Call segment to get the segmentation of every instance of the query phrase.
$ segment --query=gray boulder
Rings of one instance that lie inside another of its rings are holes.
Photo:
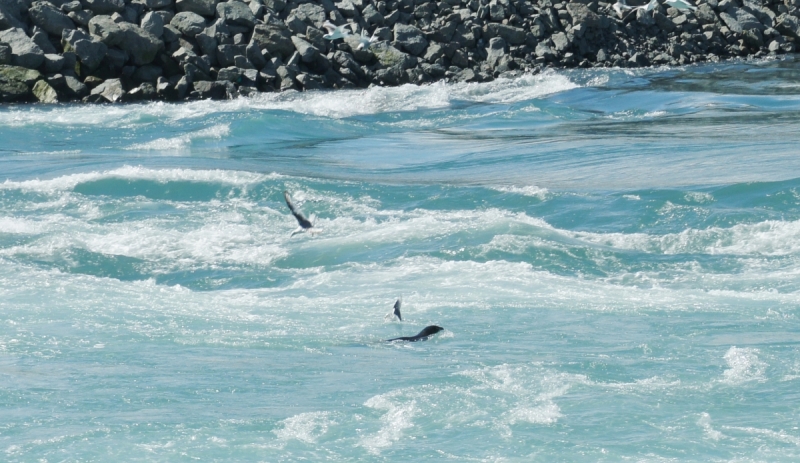
[[[74,77],[69,75],[64,75],[64,86],[63,90],[67,97],[71,99],[79,99],[84,97],[88,95],[90,91],[88,87],[78,79]]]
[[[198,14],[193,12],[184,11],[176,14],[170,22],[170,24],[180,30],[182,34],[193,37],[205,29],[206,25],[206,22],[204,18]]]
[[[93,17],[93,13],[91,11],[81,10],[79,11],[72,11],[68,13],[68,16],[74,23],[87,28],[89,20]]]
[[[407,52],[417,56],[422,54],[426,49],[429,44],[421,30],[413,26],[397,23],[394,27],[394,42]]]
[[[255,43],[263,50],[267,50],[272,55],[286,57],[291,55],[295,51],[295,47],[291,39],[292,35],[288,28],[284,25],[266,24],[257,24],[254,29],[252,40]]]
[[[44,80],[40,80],[35,83],[32,89],[32,93],[37,100],[42,103],[46,103],[51,104],[58,102],[58,95],[55,89],[54,89]]]
[[[51,3],[42,1],[35,2],[29,10],[29,14],[31,19],[34,24],[50,34],[60,37],[64,29],[74,29],[75,25],[69,17],[54,7]]]
[[[0,43],[0,65],[6,65],[11,64],[12,58],[12,50],[10,46],[4,43]]]
[[[415,66],[417,62],[416,58],[399,50],[386,42],[381,42],[375,44],[371,47],[372,51],[382,66],[389,68],[397,68],[403,70],[408,69]]]
[[[164,8],[170,6],[174,3],[174,0],[138,0],[143,3],[146,8],[151,9],[155,9]]]
[[[179,12],[190,12],[209,17],[216,15],[216,6],[219,0],[177,0],[175,4],[176,10]]]
[[[505,49],[506,47],[506,43],[504,39],[500,37],[494,37],[489,40],[489,45],[487,49],[487,63],[493,68],[499,64],[501,60],[505,57],[506,53]]]
[[[27,31],[27,27],[23,21],[19,18],[19,10],[17,7],[3,1],[0,1],[0,30],[4,30],[14,28],[18,28]]]
[[[31,39],[45,54],[50,53],[54,54],[58,52],[50,41],[49,37],[47,33],[40,29],[31,36]]]
[[[157,54],[163,47],[163,42],[157,37],[138,26],[125,22],[115,23],[111,16],[96,16],[89,22],[89,31],[100,38],[103,43],[109,47],[117,47],[130,54],[133,64],[139,66],[151,63],[155,58]]]
[[[147,12],[142,18],[140,23],[140,27],[151,34],[156,37],[162,37],[164,28],[164,23],[163,16],[154,12]]]
[[[304,63],[310,63],[314,62],[319,54],[319,50],[314,47],[308,42],[296,36],[292,36],[291,39],[297,51],[300,55],[301,59]]]
[[[562,32],[554,33],[551,38],[554,47],[556,51],[560,52],[564,52],[566,50],[570,47],[570,42],[566,34]]]
[[[95,40],[88,34],[78,29],[68,31],[66,29],[62,34],[62,45],[65,52],[74,52],[82,66],[86,67],[89,71],[96,69],[100,64],[107,52],[108,48],[104,43]]]
[[[56,54],[45,54],[45,58],[43,66],[45,73],[54,73],[59,71],[63,68],[66,61],[64,57],[60,55]]]
[[[306,24],[320,29],[327,18],[325,10],[322,6],[312,3],[303,3],[293,10],[291,14],[293,15]]]
[[[524,29],[507,25],[495,23],[489,23],[484,28],[484,38],[502,37],[507,43],[514,45],[518,45],[525,42],[526,32]]]
[[[0,65],[0,102],[11,102],[29,99],[31,86],[42,77],[38,71],[27,69],[23,67],[3,65]]]
[[[730,30],[740,34],[746,30],[756,29],[762,31],[766,28],[756,17],[741,8],[731,6],[725,11],[719,14],[720,17]]]
[[[216,57],[221,66],[229,67],[234,65],[236,56],[241,56],[246,54],[246,45],[236,45],[224,44],[218,46],[217,49]]]
[[[286,0],[264,0],[263,3],[266,8],[275,12],[279,12],[283,11],[286,6]]]
[[[90,95],[98,95],[110,103],[114,103],[121,100],[125,94],[125,91],[120,80],[121,79],[108,79],[96,86],[90,93]]]
[[[216,5],[217,16],[228,24],[231,25],[238,25],[250,28],[254,26],[256,20],[255,16],[248,6],[243,2],[236,0],[232,0],[225,2],[221,2]]]
[[[8,44],[11,48],[11,62],[13,65],[33,69],[37,68],[44,62],[44,51],[21,29],[17,28],[13,28],[0,32],[0,41]]]
[[[125,9],[125,4],[124,0],[81,0],[82,5],[85,10],[89,10],[95,14],[111,14],[115,12],[123,12]]]
[[[775,29],[782,34],[792,37],[800,37],[800,21],[797,17],[787,14],[782,14],[777,17]]]
[[[609,23],[608,18],[600,16],[591,10],[586,4],[578,2],[572,2],[567,4],[566,8],[573,20],[573,25],[581,25],[587,28],[597,28],[599,29],[607,27],[608,23]]]
[[[371,3],[364,8],[362,12],[362,16],[367,23],[367,24],[380,25],[384,24],[384,17]]]
[[[200,81],[193,83],[194,91],[198,93],[198,97],[205,99],[220,100],[228,99],[228,84],[231,82],[223,81]]]

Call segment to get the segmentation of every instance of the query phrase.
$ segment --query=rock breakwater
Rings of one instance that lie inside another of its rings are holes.
[[[662,64],[675,65],[742,56],[763,56],[794,52],[800,29],[800,0],[674,0],[606,3],[601,1],[505,0],[321,0],[52,0],[48,1],[0,0],[0,102],[37,101],[46,103],[77,101],[92,103],[148,100],[225,99],[262,92],[427,83],[439,80],[481,82],[550,67],[637,67]]]

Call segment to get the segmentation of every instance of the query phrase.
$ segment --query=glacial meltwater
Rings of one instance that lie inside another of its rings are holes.
[[[7,105],[0,108],[0,460],[12,462],[209,461],[229,462],[472,461],[498,462],[737,461],[791,462],[800,457],[800,64],[790,58],[672,68],[556,71],[482,84],[443,84],[326,92],[267,94],[232,101],[114,105]],[[322,232],[291,235],[298,225],[283,201],[285,189]],[[426,342],[383,342],[390,338],[413,335],[429,324],[445,328]],[[397,298],[402,298],[403,322],[385,320]]]

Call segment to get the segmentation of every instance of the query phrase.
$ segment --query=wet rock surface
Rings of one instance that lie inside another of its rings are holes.
[[[0,102],[62,102],[113,103],[148,100],[225,99],[262,92],[368,87],[372,85],[421,84],[441,80],[476,82],[540,71],[545,68],[678,65],[737,57],[762,57],[794,52],[800,33],[800,3],[796,0],[705,0],[677,2],[630,0],[628,5],[588,0],[561,1],[547,0],[343,0],[336,2],[329,0],[36,0],[33,2],[0,2]],[[332,28],[344,25],[345,37],[331,36]]]

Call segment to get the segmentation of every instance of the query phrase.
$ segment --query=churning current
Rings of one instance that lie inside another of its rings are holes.
[[[0,109],[0,461],[487,461],[492,462],[611,461],[798,461],[800,452],[800,65],[790,58],[675,68],[551,72],[482,84],[443,84],[257,96],[225,102],[91,106],[5,106]],[[284,189],[306,215],[315,214],[321,233],[290,236],[297,224],[283,201]],[[429,324],[445,328],[426,342],[383,342],[416,333]],[[397,298],[402,298],[403,322],[384,319]]]

